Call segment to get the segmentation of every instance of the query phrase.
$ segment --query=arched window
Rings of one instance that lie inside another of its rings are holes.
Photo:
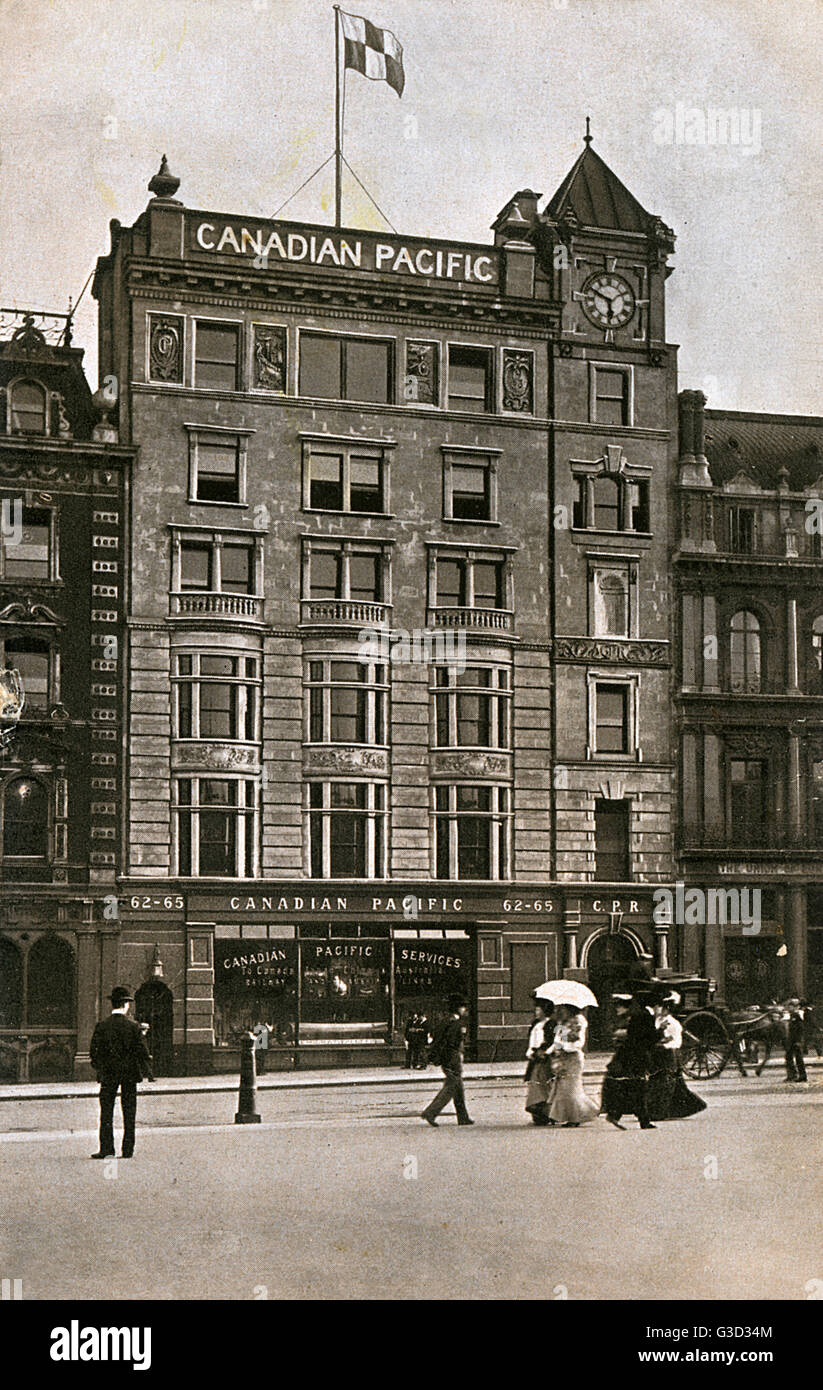
[[[74,1018],[74,957],[70,946],[58,936],[50,933],[39,938],[32,946],[28,959],[27,984],[27,1025],[32,1026],[73,1027]]]
[[[18,777],[6,784],[3,799],[3,857],[47,858],[48,853],[48,795],[46,786],[38,780],[27,777]]]
[[[813,620],[811,632],[811,642],[813,655],[818,671],[823,672],[823,614]]]
[[[12,432],[16,433],[47,434],[47,398],[45,389],[36,382],[25,380],[17,383],[13,388],[11,402],[11,420]]]
[[[19,949],[15,943],[0,936],[0,1028],[18,1028],[22,1025],[23,982],[22,959]]]
[[[596,578],[596,597],[595,628],[597,635],[603,635],[624,637],[628,636],[628,578],[612,572],[598,574]]]
[[[617,531],[620,525],[619,486],[617,479],[602,474],[592,480],[593,497],[594,521],[595,529],[610,531]]]
[[[748,611],[742,610],[732,616],[730,628],[730,662],[731,690],[740,693],[758,693],[761,688],[761,650],[760,625],[755,615]]]

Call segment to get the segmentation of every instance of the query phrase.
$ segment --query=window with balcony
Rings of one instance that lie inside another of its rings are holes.
[[[381,783],[324,781],[308,783],[306,791],[308,806],[310,874],[315,879],[342,878],[381,878],[386,876],[386,786]]]
[[[303,591],[303,622],[328,620],[367,623],[383,620],[388,599],[388,549],[380,544],[369,544],[356,541],[329,541],[307,538],[304,542]]]
[[[497,453],[455,451],[443,448],[443,518],[450,521],[493,522],[497,520]]]
[[[304,448],[304,477],[303,504],[305,510],[321,510],[369,514],[383,514],[387,511],[388,479],[388,459],[382,450],[369,450],[362,447],[322,446],[311,444]]]
[[[251,546],[243,543],[224,543],[219,545],[212,541],[191,541],[181,541],[180,550],[180,590],[185,591],[203,591],[239,594],[250,594],[254,592],[253,579],[253,551]]]
[[[303,331],[300,335],[299,395],[327,399],[382,403],[393,401],[393,372],[392,345],[390,341],[365,337],[342,337]]]
[[[628,800],[596,799],[595,804],[595,864],[594,877],[596,881],[615,882],[625,882],[630,880],[630,804]]]
[[[185,877],[248,878],[256,876],[258,869],[257,847],[258,829],[258,788],[255,780],[209,777],[178,778],[174,784],[177,857],[177,872]]]
[[[12,505],[10,515],[11,527],[0,534],[0,556],[2,560],[2,577],[7,580],[52,579],[57,577],[56,531],[55,513],[47,508]],[[17,527],[18,516],[21,524]]]
[[[206,534],[194,530],[182,532],[175,530],[173,534],[172,561],[171,613],[175,616],[208,615],[220,618],[244,618],[258,621],[262,614],[262,537],[253,540],[241,535],[218,532]]]
[[[48,433],[48,396],[46,390],[40,383],[29,380],[16,382],[11,392],[10,413],[12,433],[44,435]]]
[[[732,758],[729,762],[728,804],[729,808],[729,843],[745,846],[758,846],[763,844],[766,824],[766,792],[765,763],[760,760],[740,759]]]
[[[731,690],[736,693],[758,693],[761,689],[761,646],[760,625],[756,616],[749,611],[741,610],[732,616],[730,624],[730,682]]]
[[[385,745],[387,741],[387,702],[389,689],[386,666],[382,664],[325,659],[310,661],[308,665],[307,705],[308,740],[312,743],[342,743],[364,745]]]
[[[6,666],[19,671],[23,684],[25,699],[24,716],[45,712],[52,702],[51,683],[51,645],[47,640],[29,636],[7,638],[3,644],[3,655]]]
[[[442,879],[464,879],[497,880],[510,877],[510,789],[502,786],[439,785],[434,788],[434,818],[436,877]]]
[[[441,554],[436,555],[433,580],[433,603],[434,619],[439,625],[464,622],[470,625],[503,627],[507,625],[502,616],[511,617],[507,604],[507,565],[505,559],[473,554]],[[486,609],[502,615],[496,619],[480,617]]]
[[[448,408],[455,411],[484,413],[493,410],[493,358],[491,350],[486,348],[448,344]]]
[[[463,671],[447,666],[435,668],[435,683],[434,687],[436,746],[440,748],[467,747],[490,749],[509,749],[511,745],[511,694],[509,669],[504,667],[470,667]]]
[[[260,693],[260,663],[257,657],[194,652],[176,654],[173,674],[174,702],[173,736],[180,739],[229,740],[252,742],[258,739],[258,716]]]
[[[235,391],[239,389],[240,325],[230,323],[220,323],[207,320],[195,320],[194,372],[194,386],[219,391]]]
[[[753,507],[733,506],[728,509],[728,545],[731,552],[743,554],[753,554],[757,549],[757,512]]]

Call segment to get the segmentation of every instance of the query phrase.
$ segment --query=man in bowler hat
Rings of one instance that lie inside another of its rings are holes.
[[[111,1017],[96,1024],[90,1044],[90,1057],[100,1082],[100,1116],[99,1149],[92,1157],[98,1160],[115,1156],[113,1128],[113,1115],[116,1096],[120,1090],[123,1123],[122,1158],[131,1158],[134,1154],[138,1082],[144,1078],[152,1081],[151,1062],[141,1025],[128,1017],[129,1006],[133,999],[131,992],[123,986],[115,986],[110,997],[112,1006]]]
[[[432,1127],[436,1127],[436,1117],[449,1102],[453,1099],[459,1125],[469,1125],[475,1122],[468,1116],[462,1077],[463,1055],[467,1026],[468,1008],[464,1000],[454,996],[449,1002],[450,1017],[437,1032],[433,1047],[434,1060],[441,1066],[445,1076],[444,1086],[420,1116]]]

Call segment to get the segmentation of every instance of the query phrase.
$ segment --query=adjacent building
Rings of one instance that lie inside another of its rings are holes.
[[[0,637],[2,664],[20,671],[26,696],[23,716],[0,760],[0,1074],[4,1080],[35,1080],[83,1074],[92,1030],[117,973],[122,766],[123,563],[130,451],[119,446],[104,393],[93,399],[82,370],[82,352],[71,345],[71,321],[65,316],[2,310],[0,316]]]
[[[653,922],[652,887],[674,882],[669,505],[677,462],[675,350],[665,342],[664,296],[673,233],[638,204],[586,140],[581,156],[545,209],[531,189],[516,193],[495,220],[490,244],[454,243],[187,210],[165,162],[149,186],[153,197],[133,228],[113,223],[111,250],[97,266],[101,378],[117,384],[119,436],[138,452],[131,490],[124,844],[119,975],[151,992],[153,1040],[172,1068],[234,1067],[240,1030],[267,1023],[271,1057],[318,1062],[391,1057],[411,1011],[436,1016],[455,987],[470,995],[476,1055],[519,1055],[535,983],[562,972],[591,979],[604,998],[645,956],[667,969],[669,927]]]

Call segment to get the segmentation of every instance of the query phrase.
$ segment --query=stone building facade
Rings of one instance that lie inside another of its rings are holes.
[[[794,993],[812,998],[823,996],[823,872],[819,854],[823,839],[823,525],[823,420],[807,417],[709,410],[701,392],[685,391],[680,395],[680,456],[677,501],[678,543],[674,559],[680,621],[677,715],[682,764],[678,873],[684,884],[731,890],[728,910],[706,926],[684,923],[684,958],[689,968],[701,969],[718,982],[718,996],[733,1006]],[[760,894],[757,923],[733,920],[740,894],[745,892],[748,917],[754,891]]]
[[[128,626],[127,829],[121,896],[120,975],[134,986],[154,978],[173,1067],[235,1066],[239,1029],[266,1023],[271,1056],[321,1061],[395,1056],[410,1011],[437,1017],[451,988],[469,994],[476,1055],[520,1055],[533,986],[556,973],[591,979],[604,997],[647,955],[665,970],[676,948],[652,922],[652,887],[673,881],[668,500],[676,457],[676,351],[665,343],[664,290],[672,232],[641,208],[588,143],[545,210],[532,190],[518,192],[495,219],[491,244],[448,243],[188,210],[164,161],[146,210],[130,229],[113,222],[111,251],[97,263],[101,376],[117,381],[120,436],[140,452],[133,479]]]
[[[0,312],[0,634],[2,665],[20,671],[26,696],[22,718],[0,761],[0,1074],[4,1080],[36,1080],[87,1074],[90,1034],[116,978],[118,947],[117,875],[121,864],[123,563],[130,451],[119,447],[103,395],[93,399],[82,371],[82,351],[71,346],[71,323],[66,317],[4,310]]]

